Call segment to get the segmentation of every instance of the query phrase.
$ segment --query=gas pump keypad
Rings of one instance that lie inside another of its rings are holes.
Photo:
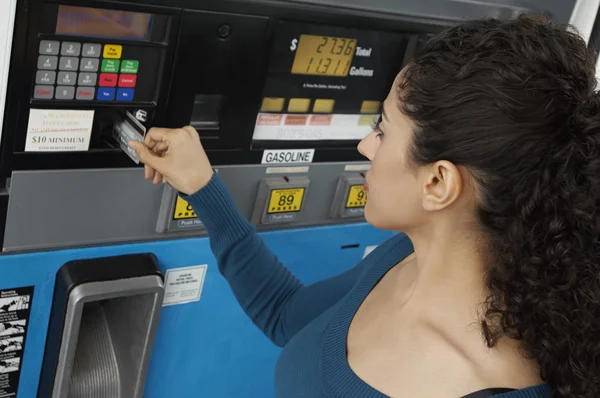
[[[114,44],[86,43],[46,40],[41,40],[40,44],[33,98],[38,99],[76,100],[121,101],[132,101],[134,97],[140,60],[122,60],[123,46]]]

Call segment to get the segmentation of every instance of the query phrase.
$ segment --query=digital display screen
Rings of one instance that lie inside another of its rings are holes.
[[[410,35],[402,33],[286,21],[281,21],[273,42],[261,101],[254,128],[252,145],[256,148],[290,148],[289,142],[307,142],[308,147],[323,146],[335,147],[342,141],[359,141],[370,133],[381,111],[383,101],[387,96],[397,74],[401,70]],[[366,195],[353,188],[353,198],[349,206],[362,207]]]
[[[291,72],[292,74],[315,75],[346,77],[349,73],[356,47],[357,39],[326,36],[319,36],[302,34],[300,37]]]
[[[150,36],[152,19],[152,14],[136,12],[103,9],[63,5],[59,5],[58,16],[56,26],[56,34],[75,35],[82,36],[108,38],[125,39],[143,41],[149,40]]]

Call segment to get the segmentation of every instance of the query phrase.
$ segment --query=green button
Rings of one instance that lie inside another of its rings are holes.
[[[132,74],[136,74],[138,72],[139,62],[138,60],[122,60],[120,73]]]
[[[120,61],[118,60],[107,59],[103,59],[101,67],[101,71],[104,72],[118,73],[119,67]]]

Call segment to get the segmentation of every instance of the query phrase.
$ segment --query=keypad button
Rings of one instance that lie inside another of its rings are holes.
[[[101,87],[99,88],[98,89],[97,96],[97,100],[106,100],[104,101],[110,100],[114,100],[115,94],[115,88],[109,88]]]
[[[96,85],[97,77],[97,73],[90,73],[80,72],[79,75],[77,84],[80,86],[94,86]]]
[[[122,45],[107,44],[105,46],[104,44],[103,57],[106,58],[117,59],[121,58],[122,52]]]
[[[121,63],[121,68],[120,72],[122,73],[131,74],[135,74],[138,72],[139,62],[138,60],[122,60]]]
[[[118,60],[102,59],[101,71],[104,72],[113,73],[117,73],[119,69],[119,67],[120,61]]]
[[[75,85],[75,84],[77,80],[77,73],[75,72],[60,72],[58,73],[57,84],[60,85]]]
[[[43,55],[57,55],[59,54],[60,42],[56,41],[42,40],[40,43],[39,49],[39,53]]]
[[[119,88],[117,91],[117,101],[132,101],[133,99],[134,93],[134,89],[130,88]]]
[[[95,89],[94,87],[78,87],[76,93],[76,99],[79,100],[92,100],[94,99]]]
[[[100,56],[100,52],[102,47],[102,45],[97,43],[84,43],[82,49],[82,56],[85,57],[90,57],[97,58]]]
[[[54,94],[54,86],[36,85],[34,89],[34,98],[37,99],[52,99]]]
[[[61,48],[61,55],[68,56],[80,56],[81,44],[76,42],[63,42]]]
[[[90,72],[94,72],[98,71],[99,61],[99,59],[91,58],[82,58],[80,64],[80,70],[83,71]]]
[[[55,99],[71,100],[74,98],[75,92],[75,87],[71,86],[57,86],[56,91]]]
[[[36,84],[40,84],[45,85],[54,84],[55,82],[56,76],[56,72],[52,71],[37,71],[36,76]]]
[[[99,86],[108,87],[115,87],[117,84],[117,74],[105,73],[101,73],[99,77]]]
[[[51,70],[55,70],[57,68],[58,62],[58,57],[56,56],[44,56],[42,55],[38,57],[37,69]]]
[[[59,63],[59,68],[60,70],[64,70],[77,71],[79,60],[78,58],[74,57],[61,57]]]
[[[118,86],[121,87],[135,87],[137,78],[137,75],[121,74],[119,77]]]

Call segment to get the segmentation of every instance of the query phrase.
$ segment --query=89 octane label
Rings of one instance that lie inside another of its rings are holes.
[[[267,212],[268,214],[283,213],[299,212],[301,209],[305,188],[293,188],[291,189],[275,189],[271,191]]]

